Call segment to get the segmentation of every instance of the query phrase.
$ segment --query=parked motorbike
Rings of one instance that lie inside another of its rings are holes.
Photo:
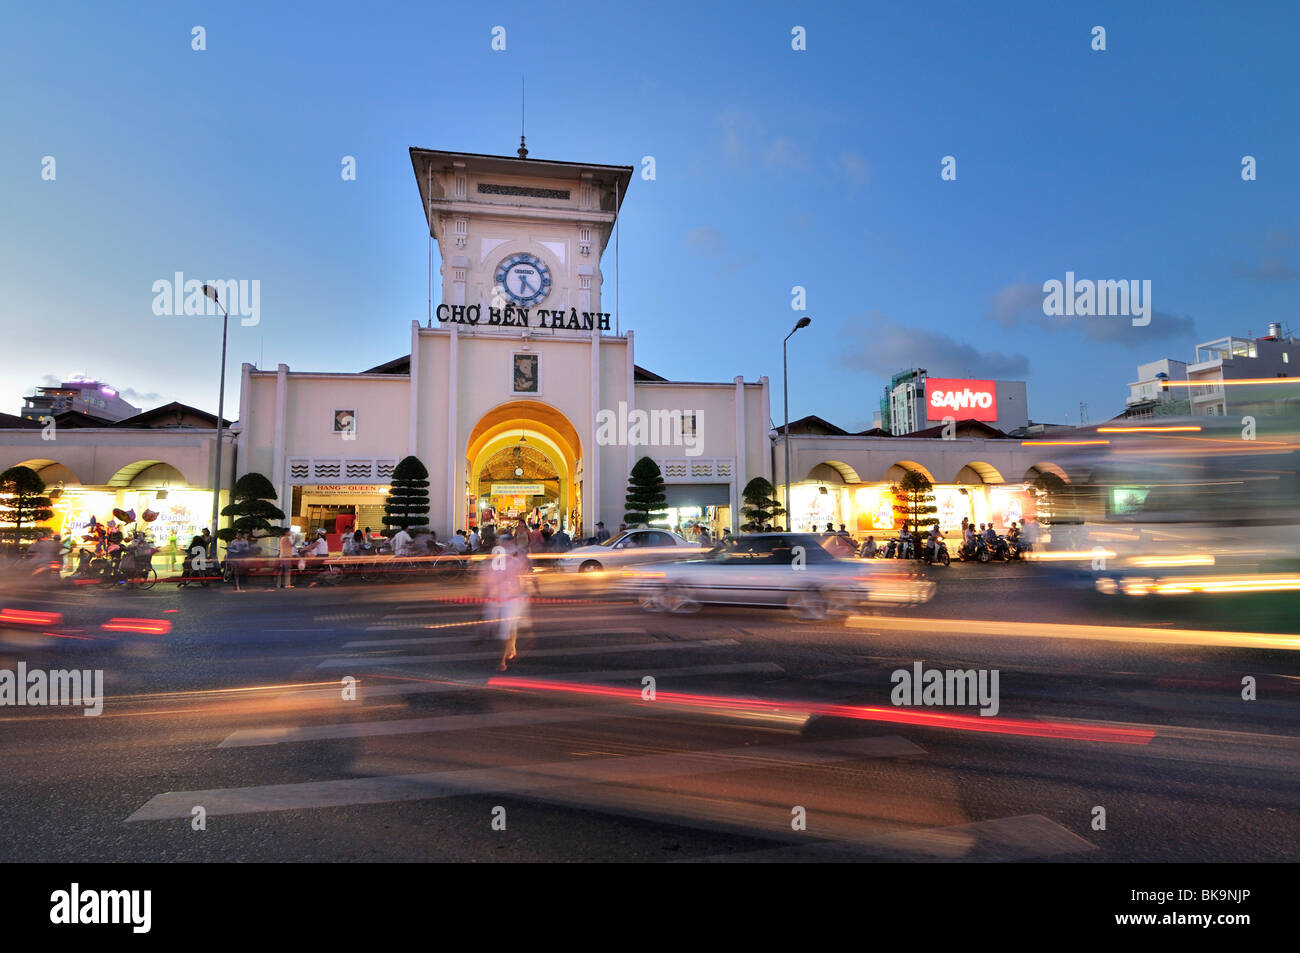
[[[920,559],[928,564],[932,565],[938,563],[948,566],[950,565],[951,559],[945,540],[941,539],[937,542],[937,551],[927,542],[922,546]]]

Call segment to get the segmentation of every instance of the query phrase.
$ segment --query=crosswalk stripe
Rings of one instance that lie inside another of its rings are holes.
[[[1014,862],[1092,851],[1097,847],[1043,815],[1022,815],[959,825],[899,831],[850,842],[819,841],[815,843],[733,854],[720,854],[681,862],[686,863],[841,861],[868,859],[925,861]]]
[[[622,783],[655,778],[745,769],[806,766],[871,757],[894,757],[924,753],[920,748],[895,735],[838,742],[778,746],[756,745],[702,752],[685,752],[523,765],[516,768],[455,769],[447,771],[318,782],[307,782],[190,792],[170,792],[154,797],[127,820],[146,820],[189,816],[193,805],[201,803],[210,814],[246,813],[435,798],[487,792],[521,794],[584,783]]]
[[[187,818],[197,804],[210,816],[386,803],[487,793],[525,796],[580,784],[619,784],[659,778],[752,769],[789,768],[877,757],[894,757],[924,753],[901,737],[883,736],[829,744],[754,745],[706,751],[678,751],[660,754],[528,764],[517,767],[458,769],[415,774],[173,792],[156,795],[127,818],[127,822]]]
[[[234,732],[219,744],[219,748],[246,747],[343,738],[355,738],[465,730],[605,719],[612,717],[637,715],[639,710],[631,706],[590,706],[579,708],[537,708],[478,714],[453,715],[408,719],[392,719],[353,723],[242,729]]]
[[[528,658],[602,654],[620,652],[732,647],[740,643],[734,639],[711,639],[594,646],[533,650],[528,653]],[[368,665],[378,665],[387,666],[499,659],[502,653],[498,650],[460,653],[407,656],[348,657],[327,659],[318,664],[318,669],[354,669]]]

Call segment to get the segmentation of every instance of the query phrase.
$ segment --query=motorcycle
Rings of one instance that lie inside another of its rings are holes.
[[[933,565],[937,563],[941,563],[945,566],[950,566],[951,558],[944,539],[937,540],[937,550],[927,541],[925,545],[922,549],[920,558],[928,564]]]

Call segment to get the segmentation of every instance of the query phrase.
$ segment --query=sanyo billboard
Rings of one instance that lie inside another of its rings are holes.
[[[928,421],[938,421],[948,417],[959,419],[972,419],[985,422],[994,422],[998,420],[996,382],[992,380],[983,380],[927,378],[925,385],[927,416]]]

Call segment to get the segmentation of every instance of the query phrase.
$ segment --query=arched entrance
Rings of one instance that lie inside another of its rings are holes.
[[[466,450],[464,526],[478,525],[488,513],[500,521],[537,513],[547,519],[554,519],[572,534],[581,523],[581,499],[582,446],[576,430],[564,414],[541,401],[531,400],[504,403],[485,414],[471,431]]]

